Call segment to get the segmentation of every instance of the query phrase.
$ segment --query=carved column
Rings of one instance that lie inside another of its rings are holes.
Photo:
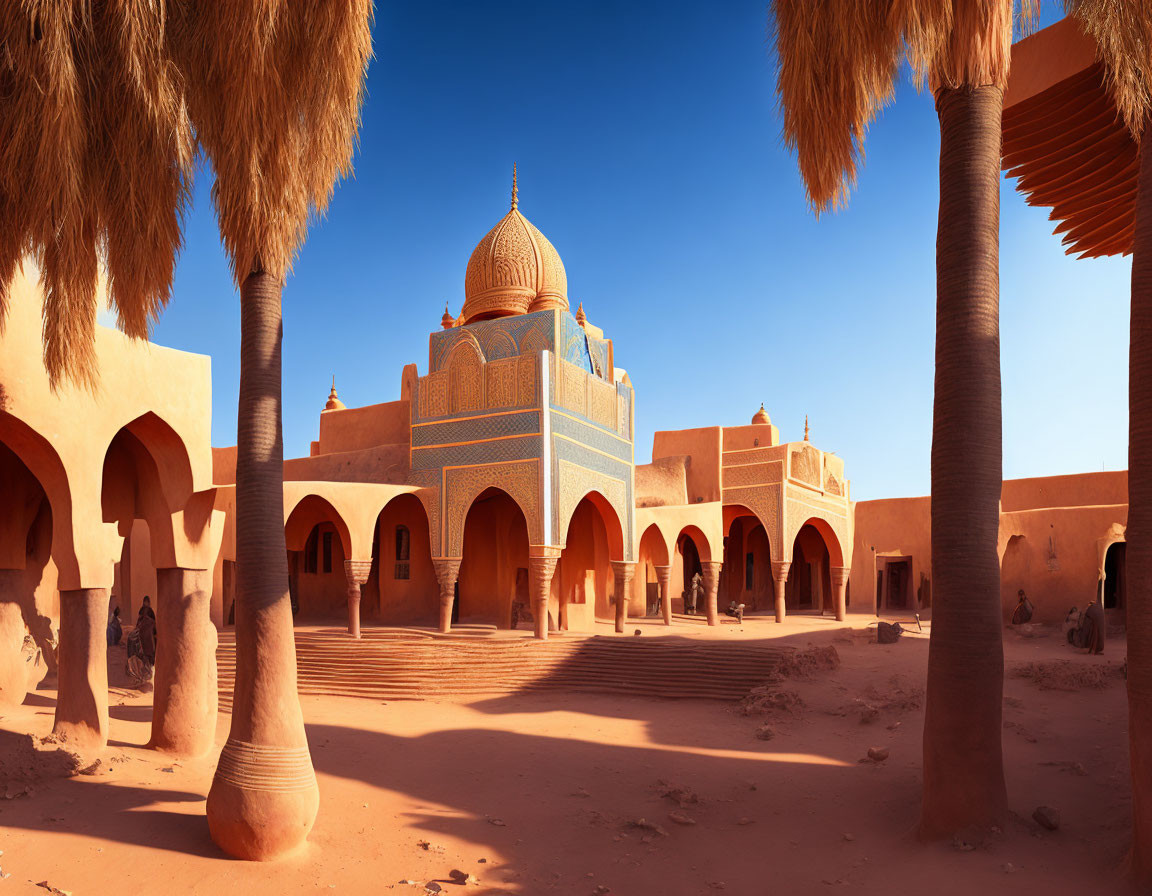
[[[835,596],[835,613],[837,621],[844,621],[846,617],[846,589],[850,571],[850,567],[830,567],[830,574],[831,581]]]
[[[355,639],[361,638],[360,623],[361,586],[368,580],[371,569],[371,560],[344,560],[346,578],[348,585],[348,627],[350,635]]]
[[[661,610],[665,626],[672,624],[672,613],[670,579],[672,567],[668,566],[655,566],[658,585]]]
[[[84,755],[94,754],[106,746],[108,729],[108,693],[106,623],[109,603],[109,591],[106,587],[60,591],[60,637],[58,667],[58,694],[53,733]]]
[[[535,637],[541,640],[546,640],[548,636],[548,601],[551,583],[558,561],[556,557],[529,557],[529,568],[530,600],[534,617]]]
[[[615,598],[616,602],[615,611],[615,632],[623,633],[627,615],[627,606],[630,586],[633,579],[636,563],[627,561],[612,561],[611,565],[614,573]]]
[[[453,603],[455,596],[455,590],[461,564],[461,558],[440,558],[433,561],[440,589],[439,622],[439,632],[446,633],[451,630],[451,620]]]
[[[708,626],[714,626],[719,623],[718,608],[718,596],[720,572],[723,565],[720,561],[701,561],[702,575],[705,592],[705,601],[707,621]]]
[[[218,710],[217,669],[216,662],[217,631],[210,617],[212,571],[177,568],[157,568],[157,598],[156,615],[157,631],[152,730],[149,746],[167,752],[190,757],[205,754],[214,742]]]
[[[785,588],[791,565],[790,561],[771,561],[771,567],[774,587],[776,623],[782,623],[786,617],[785,600]]]

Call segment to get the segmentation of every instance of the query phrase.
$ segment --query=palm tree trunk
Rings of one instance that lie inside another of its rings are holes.
[[[1003,659],[997,543],[1002,472],[1001,398],[998,276],[999,181],[1003,92],[996,86],[939,90],[936,102],[941,131],[937,283],[936,369],[931,472],[931,525],[933,600],[924,737],[924,780],[920,833],[927,838],[947,836],[970,825],[987,826],[1002,822],[1007,810],[1001,746]]]
[[[1129,401],[1129,501],[1126,558],[1128,577],[1126,619],[1127,624],[1129,725],[1133,810],[1132,873],[1144,887],[1152,886],[1152,152],[1148,151],[1152,122],[1152,116],[1145,122],[1138,182],[1131,287]]]
[[[236,672],[231,729],[208,797],[207,814],[213,840],[225,851],[244,859],[271,859],[301,844],[314,824],[319,794],[306,740],[298,694],[293,625],[289,594],[283,507],[283,457],[281,403],[281,284],[267,272],[253,271],[241,286],[241,370],[238,412],[236,510]]]

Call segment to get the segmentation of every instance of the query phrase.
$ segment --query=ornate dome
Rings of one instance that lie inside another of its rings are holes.
[[[324,410],[341,410],[345,409],[344,403],[339,400],[335,384],[335,378],[333,377],[331,389]]]
[[[568,309],[566,272],[558,253],[544,235],[518,211],[518,195],[515,166],[514,168],[511,209],[474,249],[466,268],[463,316],[465,324],[491,318],[557,308]]]
[[[770,424],[771,422],[770,418],[765,409],[763,403],[762,403],[761,407],[754,415],[751,421],[752,424]]]

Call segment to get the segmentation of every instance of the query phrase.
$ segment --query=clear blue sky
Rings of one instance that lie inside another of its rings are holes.
[[[356,177],[340,186],[325,220],[313,229],[285,290],[284,405],[286,454],[306,455],[333,375],[348,406],[395,400],[405,362],[427,372],[427,339],[448,304],[459,311],[469,252],[507,209],[511,165],[519,164],[521,209],[555,244],[567,268],[570,299],[615,341],[617,365],[628,369],[637,391],[637,461],[648,460],[654,430],[747,422],[763,400],[784,440],[799,439],[808,413],[815,445],[842,455],[857,499],[928,493],[931,428],[938,129],[931,99],[906,84],[869,133],[867,163],[847,211],[815,220],[808,211],[793,159],[781,144],[764,1],[550,4],[522,2],[379,3]],[[1125,468],[1129,261],[1078,261],[1065,257],[1043,209],[1031,209],[1006,181],[1003,186],[1001,268],[1005,473],[1007,477]],[[171,304],[155,331],[155,342],[213,356],[213,444],[234,445],[239,343],[238,300],[219,244],[206,171],[198,180]]]

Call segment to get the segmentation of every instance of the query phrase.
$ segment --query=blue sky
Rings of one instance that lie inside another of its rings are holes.
[[[462,303],[464,269],[473,247],[507,209],[511,165],[519,163],[521,210],[547,235],[565,261],[570,295],[615,342],[617,364],[628,370],[637,391],[637,461],[648,460],[654,430],[747,422],[763,400],[784,440],[800,438],[809,414],[814,444],[843,456],[856,500],[928,493],[931,431],[938,129],[931,99],[905,83],[868,135],[866,164],[848,210],[816,220],[808,211],[795,165],[780,138],[764,0],[720,3],[379,3],[356,176],[340,186],[326,218],[313,228],[285,290],[284,409],[286,455],[306,455],[333,375],[348,406],[395,400],[406,362],[427,370],[427,335],[438,326],[446,300],[455,313]],[[1125,468],[1129,261],[1079,261],[1065,257],[1044,209],[1032,209],[1004,182],[1002,206],[1001,278],[1005,477]],[[213,356],[213,444],[234,445],[239,345],[239,303],[220,245],[209,197],[210,172],[200,173],[171,304],[154,332],[155,342]]]

